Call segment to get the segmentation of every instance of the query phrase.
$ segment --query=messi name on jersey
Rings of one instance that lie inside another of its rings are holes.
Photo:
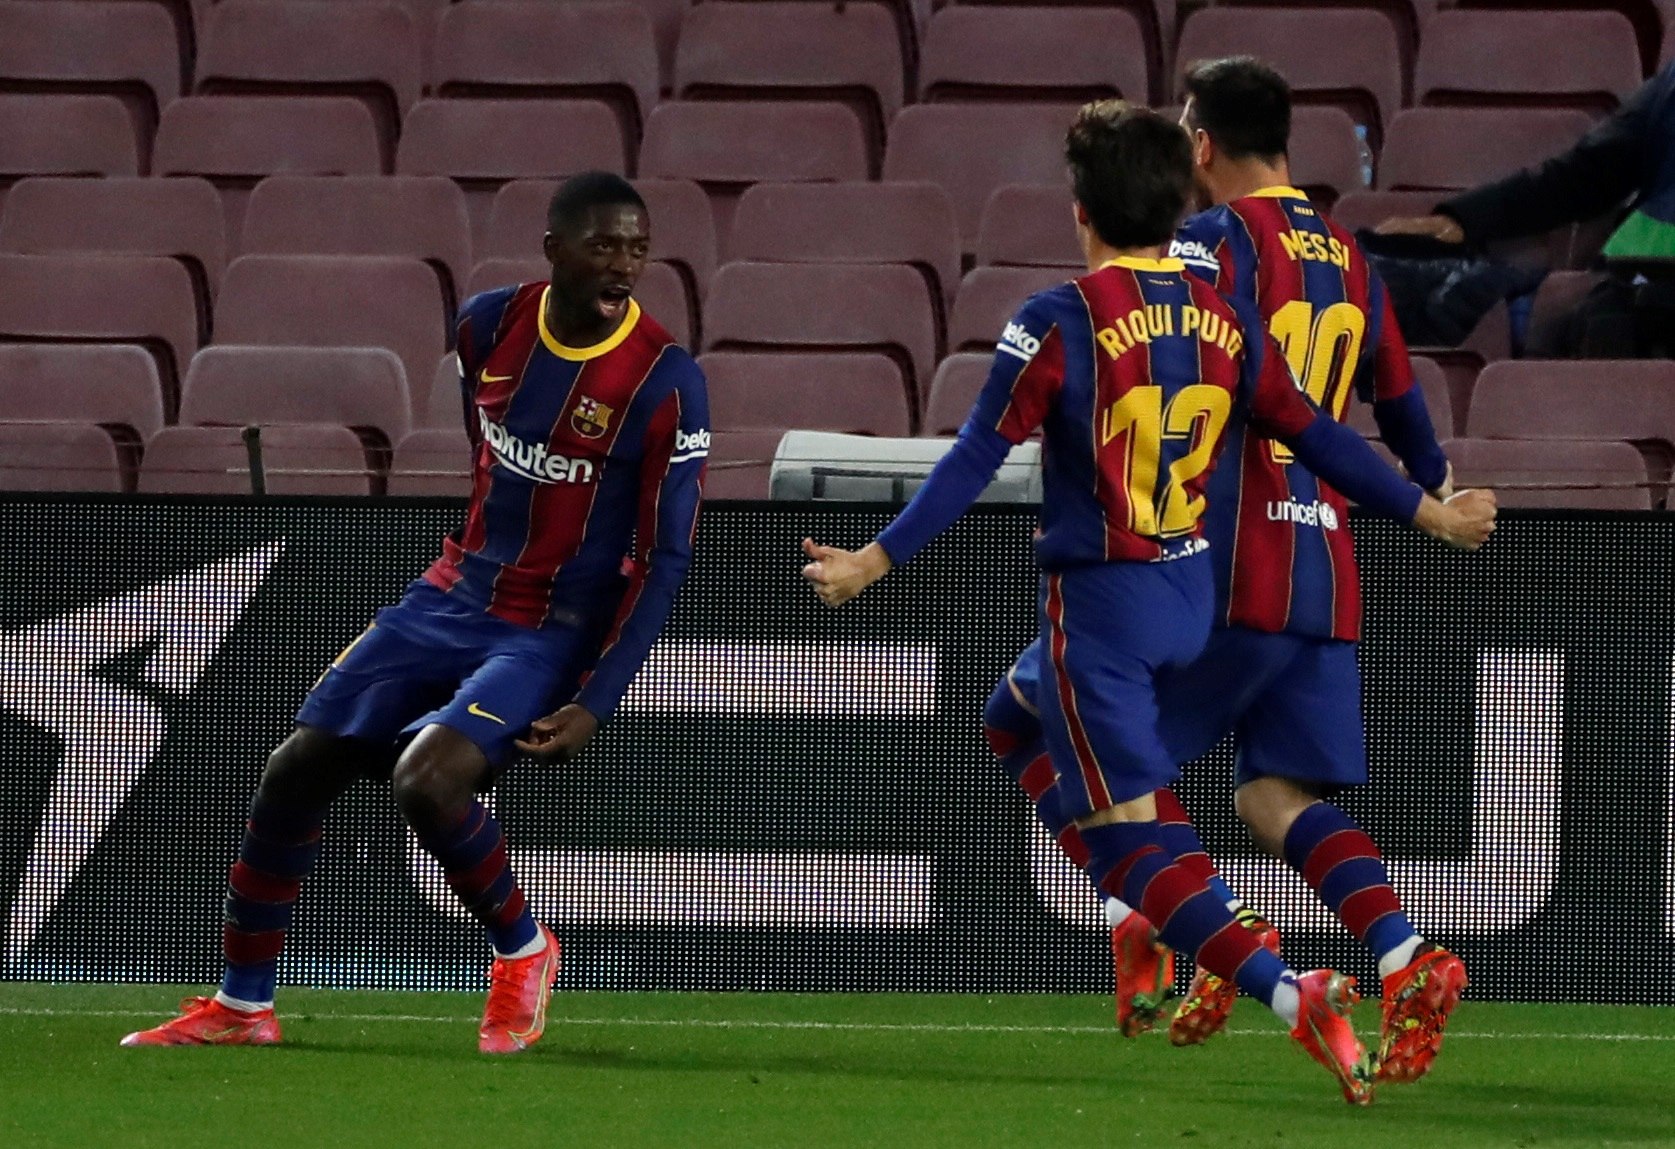
[[[480,406],[477,410],[482,437],[492,451],[498,464],[512,473],[539,483],[588,483],[594,480],[594,465],[591,460],[571,457],[549,451],[545,443],[531,443],[511,433],[502,425],[490,419]],[[607,418],[611,409],[605,408]]]

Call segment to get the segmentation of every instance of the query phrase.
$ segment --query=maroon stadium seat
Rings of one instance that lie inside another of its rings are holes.
[[[1064,283],[1085,269],[1056,267],[1008,267],[988,266],[976,268],[965,275],[956,298],[950,325],[948,348],[949,352],[970,351],[992,351],[1008,323],[1030,295]]]
[[[1118,96],[1140,105],[1151,102],[1146,36],[1133,12],[1101,8],[1001,8],[956,6],[940,9],[929,23],[919,73],[920,100],[930,102],[1010,101],[1041,100],[1061,105]]]
[[[1576,107],[1600,114],[1608,111],[1641,84],[1641,60],[1634,28],[1622,13],[1606,10],[1481,11],[1454,9],[1440,11],[1426,26],[1419,52],[1414,83],[1414,102],[1427,106],[1478,105]]]
[[[1073,194],[1064,183],[1052,185],[1008,185],[995,189],[983,207],[976,251],[977,265],[1050,266],[1081,269],[1085,263],[1073,219]]]
[[[904,100],[904,67],[900,43],[890,13],[877,4],[818,5],[792,0],[756,0],[746,3],[713,0],[694,6],[683,23],[676,57],[674,87],[677,98],[688,100],[717,99],[806,99],[843,102],[857,112],[866,130],[871,170],[875,173],[882,156],[886,127]]]
[[[384,481],[369,462],[360,438],[350,428],[325,424],[282,424],[261,427],[260,442],[267,493],[282,495],[368,495],[380,492]],[[143,493],[212,494],[232,495],[253,493],[248,450],[240,427],[165,427],[148,442],[137,488]]]
[[[0,255],[0,341],[52,343],[134,343],[143,346],[156,361],[167,413],[174,410],[180,376],[198,346],[197,306],[190,277],[180,262],[164,257],[148,256],[63,254],[59,255]]]
[[[218,186],[226,213],[229,248],[237,251],[246,201],[255,184],[271,174],[340,175],[377,175],[381,170],[376,130],[371,114],[362,102],[346,97],[182,97],[163,110],[152,167],[153,175],[199,175]]]
[[[275,176],[263,181],[251,192],[241,248],[247,254],[306,254],[395,255],[423,259],[433,267],[439,279],[445,307],[450,315],[460,300],[470,264],[470,226],[463,193],[452,181],[439,176],[337,177]]]
[[[1175,43],[1177,0],[957,0],[961,6],[986,7],[1016,7],[1036,13],[1047,12],[1045,19],[1051,20],[1053,11],[1066,8],[1082,8],[1117,9],[1132,17],[1140,26],[1141,38],[1137,46],[1123,40],[1124,50],[1136,57],[1132,66],[1143,64],[1160,89],[1165,71],[1166,46]],[[1124,96],[1134,102],[1143,104],[1161,94],[1154,89],[1149,98],[1145,88],[1137,93]],[[1026,37],[1009,49],[1014,53],[1034,50],[1033,40]]]
[[[1654,481],[1667,482],[1675,456],[1675,363],[1660,361],[1548,361],[1524,360],[1489,364],[1480,375],[1473,392],[1467,428],[1473,437],[1489,439],[1517,438],[1547,440],[1614,439],[1635,443],[1641,448]]]
[[[621,135],[632,152],[637,146],[643,124],[659,94],[658,60],[651,18],[639,4],[620,0],[580,3],[491,2],[447,6],[441,17],[429,87],[437,96],[541,99],[558,98],[599,100],[609,105],[618,117]]]
[[[727,237],[736,200],[746,185],[766,181],[829,181],[864,180],[869,176],[863,127],[852,109],[837,103],[803,102],[780,103],[695,101],[663,103],[650,116],[640,158],[640,175],[647,177],[690,179],[701,185],[711,199],[719,252],[727,258]]]
[[[1246,9],[1271,7],[1337,9],[1374,9],[1385,15],[1395,30],[1401,73],[1405,79],[1411,76],[1422,29],[1439,7],[1439,0],[1311,0],[1222,0],[1221,6]],[[1410,90],[1404,89],[1404,101],[1410,97]],[[1339,46],[1334,42],[1328,50],[1337,51]]]
[[[945,333],[945,311],[958,284],[961,262],[960,240],[950,201],[940,186],[924,183],[871,183],[803,184],[763,183],[748,189],[740,199],[734,221],[732,257],[762,262],[905,263],[917,268],[925,278],[937,313],[939,342]]]
[[[118,448],[106,431],[93,423],[61,422],[0,423],[0,491],[84,491],[114,493],[133,489],[133,484],[126,481]]]
[[[1622,510],[1648,510],[1653,504],[1644,462],[1633,446],[1620,442],[1578,440],[1560,443],[1470,438],[1455,440],[1445,445],[1454,468],[1456,488],[1487,487],[1495,491],[1499,505],[1505,508],[1558,508]]]
[[[445,346],[446,321],[437,299],[434,271],[417,259],[373,256],[280,256],[250,255],[233,260],[224,279],[217,317],[217,343],[263,346],[385,347],[398,355],[409,379],[429,379]]]
[[[226,261],[225,223],[218,194],[212,184],[197,178],[152,179],[118,178],[99,180],[42,177],[23,180],[13,187],[0,220],[0,250],[25,254],[92,252],[170,256],[180,261],[192,277],[198,308],[200,341],[209,339],[211,307]]]
[[[1340,107],[1366,128],[1375,149],[1383,137],[1383,130],[1403,104],[1404,78],[1397,29],[1389,14],[1374,8],[1322,8],[1310,7],[1255,9],[1216,6],[1194,10],[1184,22],[1176,55],[1177,63],[1173,99],[1184,102],[1186,94],[1181,81],[1188,66],[1194,61],[1236,55],[1253,55],[1276,67],[1291,86],[1296,105],[1327,104]]]
[[[696,301],[689,297],[684,280],[677,269],[666,263],[655,261],[647,264],[634,291],[634,296],[644,310],[655,318],[683,347],[695,347]],[[551,266],[541,259],[492,259],[478,262],[467,283],[467,298],[482,291],[518,283],[548,280]]]
[[[1362,190],[1349,193],[1335,203],[1329,213],[1334,220],[1353,232],[1363,228],[1373,229],[1390,218],[1423,216],[1430,214],[1444,195],[1435,191],[1408,191]]]
[[[1341,195],[1366,188],[1367,183],[1356,125],[1347,113],[1336,106],[1306,106],[1294,107],[1289,157],[1292,182],[1320,206],[1329,210]]]
[[[141,446],[165,421],[164,395],[155,360],[141,347],[128,345],[33,344],[0,344],[0,422],[56,421],[90,422],[100,425],[117,446],[127,480],[136,472]]]
[[[1391,125],[1378,163],[1378,185],[1381,189],[1444,190],[1464,189],[1503,176],[1552,156],[1574,144],[1593,123],[1585,113],[1570,109],[1497,108],[1412,108],[1399,113]]]
[[[707,379],[712,425],[728,434],[721,467],[712,454],[708,492],[711,497],[767,497],[768,459],[780,435],[791,429],[821,430],[887,436],[906,436],[912,421],[896,364],[886,355],[801,353],[780,355],[710,352],[699,359]]]
[[[928,388],[937,353],[932,303],[922,277],[908,266],[892,265],[728,263],[717,271],[705,308],[705,350],[785,351],[799,348],[826,351],[883,351],[897,363],[908,408],[916,411],[923,388]]]
[[[994,189],[1007,184],[1030,183],[1041,184],[1060,183],[1065,178],[1064,137],[1074,112],[1073,108],[1050,105],[987,104],[980,106],[956,105],[917,105],[904,108],[893,123],[884,166],[884,179],[895,181],[928,181],[941,185],[954,203],[965,251],[975,251],[983,206]]]
[[[460,427],[464,416],[459,373],[459,362],[454,353],[449,352],[438,360],[422,410],[416,408],[415,429],[452,429]],[[419,399],[415,393],[415,404]]]
[[[182,425],[205,426],[283,423],[329,423],[353,428],[366,441],[387,451],[407,434],[413,421],[407,376],[399,359],[387,349],[364,347],[294,347],[214,346],[201,349],[192,361],[184,381],[178,422]]]
[[[1606,10],[1622,14],[1633,27],[1638,44],[1641,70],[1648,76],[1659,67],[1659,47],[1666,26],[1675,15],[1675,4],[1668,0],[1538,0],[1453,0],[1451,7],[1465,9],[1525,9],[1542,8],[1584,10]]]
[[[991,353],[970,351],[950,354],[937,367],[921,424],[921,433],[928,436],[942,437],[956,435],[970,413],[991,369],[995,356]]]
[[[652,254],[657,260],[672,264],[682,275],[689,296],[696,302],[706,290],[717,261],[713,214],[703,189],[688,179],[639,179],[633,183],[645,201],[651,218]],[[503,258],[526,260],[540,255],[548,204],[559,183],[547,180],[520,180],[504,185],[494,198],[486,237],[477,251],[478,259]]]
[[[162,6],[99,0],[66,3],[17,2],[5,0],[0,6],[0,92],[74,92],[111,95],[121,99],[128,108],[142,154],[148,154],[161,107],[180,94],[181,58],[173,22]]]
[[[464,429],[458,425],[448,428],[426,428],[413,431],[398,444],[393,455],[387,493],[393,496],[467,497],[471,492],[472,447]]]
[[[409,14],[397,3],[346,3],[323,0],[248,0],[214,5],[202,31],[196,63],[196,92],[207,95],[349,96],[365,102],[377,125],[384,167],[388,168],[403,115],[419,97],[422,77],[419,38]]]
[[[1569,347],[1574,313],[1592,289],[1605,278],[1604,273],[1584,271],[1559,271],[1551,273],[1544,279],[1536,293],[1530,312],[1525,338],[1524,355],[1535,359],[1560,357]]]
[[[141,171],[132,122],[122,102],[114,96],[0,94],[0,208],[11,185],[21,178],[37,175],[90,176],[135,176]]]
[[[1447,380],[1456,430],[1465,428],[1473,388],[1479,374],[1487,364],[1509,359],[1511,355],[1510,339],[1511,329],[1509,309],[1504,302],[1496,302],[1459,345],[1452,347],[1429,346],[1420,344],[1410,345],[1412,356],[1429,359],[1441,368]]]
[[[503,184],[520,179],[553,179],[592,169],[625,171],[626,155],[616,117],[607,105],[598,101],[526,100],[425,100],[416,105],[407,118],[396,158],[397,174],[449,176],[464,188],[473,225],[473,251],[482,249],[494,195]]]
[[[1412,363],[1416,383],[1420,388],[1438,441],[1451,438],[1455,432],[1452,403],[1446,376],[1438,365],[1429,359],[1415,358]],[[1374,420],[1372,404],[1351,397],[1345,415],[1345,422],[1369,438],[1379,438],[1379,430]]]

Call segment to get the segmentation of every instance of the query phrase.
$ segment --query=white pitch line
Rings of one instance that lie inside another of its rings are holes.
[[[956,1034],[1112,1035],[1116,1030],[1111,1026],[950,1025],[931,1023],[887,1023],[725,1019],[569,1018],[548,1014],[548,1026],[782,1030]],[[1583,1033],[1529,1032],[1525,1033],[1449,1031],[1448,1036],[1457,1039],[1511,1040],[1567,1040],[1597,1042],[1675,1042],[1675,1034]],[[296,1020],[370,1023],[383,1022],[474,1025],[479,1017],[393,1014],[338,1014],[301,1010],[289,1016]],[[157,1017],[159,1010],[91,1010],[15,1007],[0,1007],[0,1016],[49,1017]],[[1284,1037],[1283,1030],[1275,1029],[1229,1029],[1224,1032],[1241,1037]]]

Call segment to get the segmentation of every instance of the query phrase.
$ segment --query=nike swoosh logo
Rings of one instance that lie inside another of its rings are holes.
[[[481,708],[478,703],[473,702],[468,705],[467,711],[470,715],[490,720],[498,724],[505,725],[505,720]]]
[[[480,375],[481,383],[497,383],[511,380],[513,375],[502,375],[498,376],[489,374],[485,372]]]

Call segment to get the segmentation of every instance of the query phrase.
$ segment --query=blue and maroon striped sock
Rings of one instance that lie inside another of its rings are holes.
[[[449,884],[470,913],[485,927],[495,951],[502,956],[516,954],[532,945],[539,933],[522,891],[510,867],[503,833],[496,819],[482,803],[472,799],[463,817],[450,828],[440,830],[414,825],[421,843],[440,863]]]
[[[1126,822],[1086,828],[1080,832],[1092,855],[1088,870],[1102,890],[1125,901],[1152,922],[1164,942],[1183,954],[1194,955],[1198,964],[1220,976],[1234,980],[1247,993],[1274,1007],[1277,988],[1290,980],[1290,971],[1278,957],[1261,946],[1254,933],[1240,926],[1225,905],[1192,871],[1174,861],[1160,843],[1157,822]]]
[[[1381,959],[1418,938],[1391,885],[1378,846],[1346,813],[1324,800],[1308,807],[1295,819],[1284,840],[1284,857],[1336,916]]]
[[[1012,779],[1019,784],[1034,805],[1037,815],[1064,852],[1077,867],[1086,868],[1089,855],[1078,830],[1064,813],[1059,798],[1056,773],[1048,754],[1039,719],[1018,701],[1008,680],[1002,679],[993,692],[984,710],[985,735],[992,752]]]
[[[252,800],[239,857],[231,869],[224,904],[224,952],[226,964],[220,993],[233,1001],[255,1005],[271,1005],[275,992],[278,960],[301,886],[318,856],[327,807],[295,805],[258,796]]]
[[[1156,790],[1154,796],[1157,807],[1160,845],[1186,870],[1204,882],[1215,896],[1231,909],[1242,907],[1243,903],[1231,890],[1218,873],[1186,811],[1171,789],[1166,787]]]

